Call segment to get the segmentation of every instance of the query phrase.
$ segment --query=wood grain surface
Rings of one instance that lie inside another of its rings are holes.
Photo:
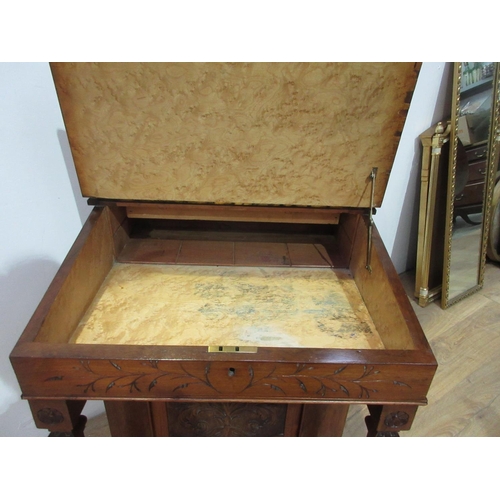
[[[138,203],[134,204],[119,202],[116,204],[126,207],[127,214],[130,218],[159,219],[202,220],[227,221],[247,221],[298,223],[314,223],[337,224],[342,210],[333,209],[286,207],[266,207],[252,206],[188,204]]]
[[[92,304],[76,330],[72,342],[83,344],[191,345],[198,346],[220,345],[239,346],[301,347],[367,349],[383,349],[383,345],[351,275],[346,271],[327,268],[278,268],[206,266],[166,266],[135,264],[116,264],[110,272]]]
[[[380,206],[409,103],[408,93],[413,91],[417,75],[414,63],[55,63],[51,66],[83,195],[111,199],[179,201],[246,204],[342,207],[367,207],[370,199],[369,177],[373,166],[378,168],[376,205]]]
[[[418,339],[424,335],[415,336],[414,332],[420,329],[411,309],[392,262],[386,252],[377,229],[373,227],[371,262],[372,272],[366,270],[367,254],[368,223],[367,218],[360,218],[355,235],[353,250],[350,266],[357,287],[377,328],[379,334],[387,349],[415,349]]]
[[[85,311],[89,307],[106,276],[112,267],[114,256],[114,242],[111,228],[109,208],[96,209],[87,223],[89,227],[89,235],[82,247],[72,262],[68,262],[61,267],[65,273],[66,266],[71,266],[70,270],[58,287],[56,279],[50,287],[56,295],[46,315],[43,320],[36,338],[37,342],[67,342],[77,326]]]

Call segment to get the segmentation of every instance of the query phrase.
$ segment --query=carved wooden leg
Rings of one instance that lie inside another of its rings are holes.
[[[87,421],[87,417],[81,414],[74,428],[70,432],[54,431],[49,433],[49,437],[85,437],[84,432]]]
[[[80,437],[84,437],[84,430],[87,418],[80,414],[86,402],[87,401],[55,400],[30,400],[29,403],[37,427],[51,431],[49,436],[54,437],[65,436]]]
[[[365,418],[365,421],[368,431],[367,437],[399,437],[399,431],[409,430],[411,426],[417,410],[419,406],[413,405],[367,405],[370,415]]]

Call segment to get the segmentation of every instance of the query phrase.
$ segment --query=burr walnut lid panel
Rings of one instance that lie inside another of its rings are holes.
[[[368,207],[370,203],[370,174],[373,167],[378,168],[375,206],[381,205],[409,102],[409,95],[416,82],[418,67],[411,63],[66,63],[52,63],[52,70],[83,195],[97,198],[124,200],[331,207]]]

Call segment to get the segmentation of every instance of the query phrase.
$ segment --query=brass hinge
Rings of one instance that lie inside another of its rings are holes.
[[[376,177],[378,169],[374,167],[370,175],[371,180],[372,184],[371,189],[370,206],[369,219],[368,230],[367,249],[366,268],[371,274],[372,270],[371,265],[372,241],[372,235],[374,222],[373,218],[373,214],[375,213],[374,201],[375,197],[375,187]]]
[[[257,347],[245,346],[208,346],[208,352],[215,352],[226,353],[230,352],[239,353],[255,353],[259,350]]]

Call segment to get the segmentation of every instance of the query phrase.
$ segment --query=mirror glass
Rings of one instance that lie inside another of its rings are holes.
[[[495,94],[494,87],[495,63],[480,62],[455,63],[453,107],[451,120],[452,126],[450,141],[451,148],[448,190],[445,258],[442,301],[443,307],[447,307],[467,296],[481,287],[482,282],[483,240],[485,196],[487,191],[489,156],[491,135],[492,115]]]

